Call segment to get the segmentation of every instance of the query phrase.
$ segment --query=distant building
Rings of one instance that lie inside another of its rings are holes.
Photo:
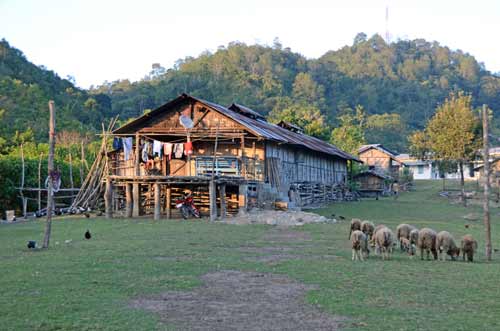
[[[396,156],[396,159],[405,164],[405,167],[408,167],[412,173],[415,180],[434,179],[439,179],[439,172],[437,168],[433,163],[433,161],[429,160],[420,160],[412,157],[408,154],[400,154]]]
[[[358,150],[358,157],[363,163],[369,167],[369,170],[373,170],[380,174],[382,173],[390,176],[394,178],[398,178],[400,168],[405,164],[396,158],[397,154],[380,144],[362,145]]]

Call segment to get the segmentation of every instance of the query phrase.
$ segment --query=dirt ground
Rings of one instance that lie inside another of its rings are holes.
[[[304,302],[304,293],[314,287],[301,284],[281,275],[227,270],[208,274],[202,277],[203,285],[191,292],[167,292],[155,297],[140,298],[132,301],[131,306],[135,308],[144,309],[158,313],[161,321],[177,327],[181,330],[338,330],[343,319],[323,313]]]
[[[323,216],[310,212],[289,210],[285,211],[269,210],[253,209],[242,215],[238,215],[235,217],[227,218],[222,222],[230,224],[264,224],[280,226],[301,226],[310,223],[336,223],[336,219],[329,219]]]
[[[314,286],[302,284],[285,276],[267,273],[245,272],[233,270],[225,270],[204,275],[201,278],[203,285],[189,292],[173,291],[154,296],[140,297],[131,302],[131,307],[156,312],[162,322],[176,327],[180,330],[339,330],[345,318],[324,313],[315,307],[306,303],[304,298],[307,291],[317,288]],[[263,240],[269,242],[270,246],[261,247],[245,246],[238,249],[243,252],[256,255],[245,258],[264,263],[276,263],[286,260],[308,257],[300,251],[311,239],[307,234],[287,228],[273,228],[264,235]],[[334,255],[321,258],[336,258]],[[301,243],[297,246],[289,245],[294,243]]]

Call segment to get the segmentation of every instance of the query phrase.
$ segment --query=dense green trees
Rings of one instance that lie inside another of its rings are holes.
[[[272,112],[272,119],[302,117],[289,114],[294,111],[310,111],[323,121],[329,130],[341,126],[339,116],[345,107],[355,108],[360,104],[366,113],[365,139],[367,143],[382,143],[390,148],[402,151],[406,149],[406,136],[413,130],[422,129],[427,121],[434,114],[436,106],[446,98],[450,91],[462,90],[472,94],[476,106],[486,102],[493,110],[500,109],[500,78],[491,74],[471,56],[461,51],[454,51],[435,42],[428,42],[422,39],[403,40],[388,44],[377,34],[370,38],[363,34],[357,34],[352,46],[346,46],[337,51],[330,51],[317,59],[308,59],[276,43],[272,46],[250,45],[234,42],[211,53],[207,52],[196,58],[189,57],[181,60],[171,69],[158,71],[139,82],[120,81],[104,84],[92,89],[90,93],[102,93],[111,97],[113,114],[121,114],[121,118],[136,117],[145,109],[152,109],[183,92],[190,93],[226,105],[234,101],[244,104],[265,114]],[[329,138],[330,132],[316,134],[320,136]],[[500,123],[494,123],[494,131],[499,131]]]
[[[48,103],[50,99],[55,100],[57,109],[57,127],[83,133],[100,128],[100,122],[110,116],[111,104],[110,98],[103,94],[89,95],[87,91],[76,88],[71,81],[59,77],[53,72],[30,63],[20,51],[10,46],[5,40],[0,40],[0,119],[2,124],[0,128],[0,153],[7,153],[6,148],[17,145],[13,138],[17,132],[32,131],[32,139],[39,141],[46,141],[48,136]]]

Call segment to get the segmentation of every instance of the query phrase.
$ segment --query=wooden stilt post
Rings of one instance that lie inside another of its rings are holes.
[[[106,179],[106,185],[104,198],[105,202],[105,215],[106,219],[111,219],[113,216],[113,191],[111,178],[108,176]]]
[[[141,196],[140,191],[141,187],[140,183],[134,181],[133,186],[133,211],[132,216],[135,217],[139,217],[140,215],[140,200]],[[135,149],[135,174],[136,176],[140,176],[140,137],[139,133],[136,133],[136,137],[135,138],[136,142]]]
[[[247,186],[246,184],[242,184],[240,185],[239,186],[239,193],[238,200],[239,214],[245,214],[247,210]]]
[[[49,143],[48,166],[48,174],[49,176],[47,192],[47,219],[46,224],[43,244],[42,248],[47,248],[49,247],[51,231],[51,226],[53,206],[53,185],[52,176],[54,169],[54,160],[55,138],[55,108],[54,101],[50,100],[49,103]]]
[[[130,183],[126,183],[125,189],[126,199],[126,215],[124,215],[128,218],[131,218],[132,216],[133,205],[132,190],[132,184]]]
[[[209,185],[209,194],[210,214],[210,221],[215,221],[217,217],[217,213],[216,196],[216,191],[215,182],[214,180],[210,180]]]
[[[154,186],[154,220],[159,220],[160,218],[161,210],[160,191],[160,185],[159,183],[155,183]]]
[[[220,184],[219,187],[220,207],[220,219],[223,220],[226,216],[227,211],[226,200],[226,184]]]
[[[135,156],[135,174],[136,176],[140,176],[140,137],[139,133],[136,133],[136,137]]]
[[[166,191],[166,202],[165,200],[166,206],[166,215],[167,219],[171,219],[171,187],[169,186],[167,186]]]
[[[133,209],[132,216],[135,217],[139,217],[140,215],[140,195],[141,197],[140,190],[140,184],[136,182],[137,183],[133,183]]]

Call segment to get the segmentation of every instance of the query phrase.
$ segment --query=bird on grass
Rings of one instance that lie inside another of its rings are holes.
[[[340,215],[339,214],[339,219],[344,220],[345,220],[345,217]]]
[[[89,240],[92,237],[90,232],[87,228],[87,230],[84,235],[85,239]]]
[[[35,249],[36,247],[36,241],[30,241],[32,240],[28,241],[27,247],[30,249]]]

